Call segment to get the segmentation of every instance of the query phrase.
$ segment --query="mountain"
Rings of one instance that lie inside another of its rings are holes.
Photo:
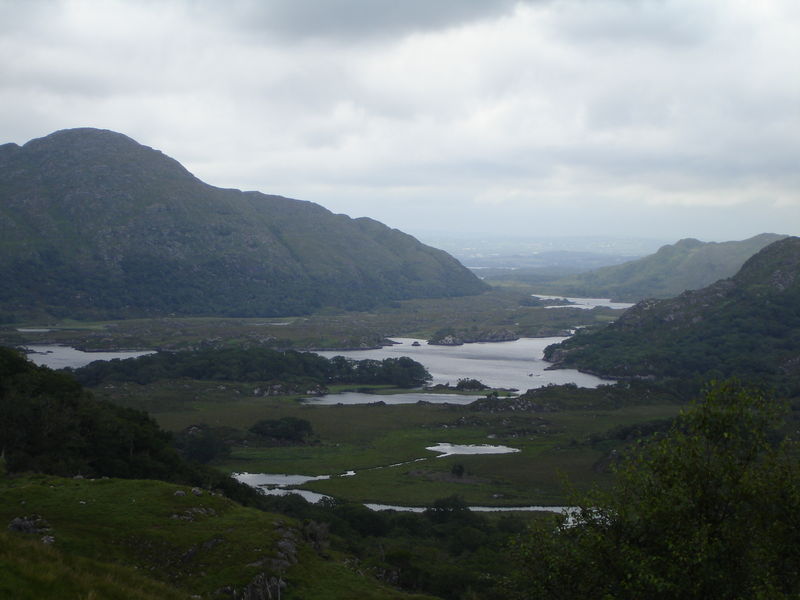
[[[646,298],[667,298],[675,296],[687,290],[700,289],[720,279],[731,277],[739,270],[746,260],[768,245],[787,236],[778,234],[764,233],[742,241],[714,242],[705,243],[695,239],[683,239],[674,244],[661,247],[656,253],[618,265],[608,266],[557,280],[546,285],[546,292],[581,297],[609,297],[616,300],[634,302]]]
[[[544,359],[554,362],[556,367],[572,367],[611,377],[641,376],[718,378],[735,376],[755,382],[790,386],[792,393],[800,393],[800,237],[789,237],[769,245],[749,259],[733,278],[721,280],[700,290],[688,291],[673,299],[642,301],[627,311],[615,322],[600,330],[585,330],[560,344],[547,347]]]
[[[306,313],[327,306],[361,310],[389,300],[467,295],[483,292],[488,287],[447,253],[422,244],[410,236],[371,219],[337,215],[314,203],[259,193],[217,188],[203,183],[174,160],[117,132],[85,128],[59,131],[21,146],[5,143],[0,150],[0,312],[29,314],[33,311],[58,316],[88,317],[178,314],[191,315],[269,316]]]

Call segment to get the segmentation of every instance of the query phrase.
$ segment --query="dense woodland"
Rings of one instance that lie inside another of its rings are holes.
[[[308,383],[325,384],[342,383],[376,385],[386,384],[406,388],[421,386],[430,380],[431,376],[421,364],[407,357],[389,358],[381,360],[364,359],[358,361],[339,356],[328,359],[312,352],[280,351],[263,348],[246,349],[200,350],[180,352],[162,352],[124,360],[96,361],[84,367],[74,370],[74,377],[83,385],[94,386],[104,382],[129,381],[144,384],[160,379],[187,378],[200,380],[278,382],[290,384]]]
[[[646,436],[628,453],[618,470],[615,487],[606,492],[597,491],[576,499],[576,508],[568,518],[537,525],[534,530],[516,540],[514,553],[520,563],[512,578],[515,598],[630,598],[795,598],[800,592],[800,523],[795,516],[800,512],[800,470],[797,442],[779,433],[787,406],[773,398],[731,382],[710,388],[664,434]]]

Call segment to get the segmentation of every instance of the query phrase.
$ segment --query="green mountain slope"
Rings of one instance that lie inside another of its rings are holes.
[[[764,233],[742,241],[716,242],[705,243],[695,239],[683,239],[672,245],[665,245],[654,254],[618,265],[610,266],[560,279],[545,286],[549,292],[572,296],[595,297],[609,297],[616,300],[633,302],[646,298],[670,298],[687,290],[700,289],[718,280],[733,276],[749,258],[766,246],[787,236],[777,234]]]
[[[768,246],[747,261],[734,277],[720,281],[700,290],[688,291],[673,299],[642,301],[630,309],[614,323],[600,330],[581,332],[561,344],[548,347],[544,357],[561,367],[574,367],[612,377],[637,376],[680,377],[736,377],[789,387],[790,393],[800,393],[800,238],[789,237]]]
[[[0,312],[29,315],[34,309],[57,316],[91,317],[173,314],[198,315],[265,316],[306,313],[322,307],[363,308],[394,299],[467,295],[481,292],[487,287],[447,253],[424,245],[407,235],[368,218],[350,219],[312,203],[257,193],[211,187],[194,177],[176,161],[121,134],[103,130],[77,129],[60,131],[20,146],[13,144],[0,145],[0,279]]]
[[[405,593],[391,588],[347,564],[352,558],[330,549],[325,527],[249,508],[207,491],[153,480],[92,479],[66,479],[49,476],[20,476],[0,481],[0,521],[12,531],[0,536],[0,596],[7,598],[212,598],[219,599],[268,598],[338,600],[361,598],[375,600],[433,600],[430,596]],[[49,547],[40,541],[48,535]]]

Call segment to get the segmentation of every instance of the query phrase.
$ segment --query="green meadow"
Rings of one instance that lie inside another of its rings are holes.
[[[143,385],[129,383],[97,388],[95,394],[129,406],[147,409],[163,428],[174,432],[202,424],[242,434],[259,420],[292,417],[308,420],[313,430],[313,438],[304,445],[264,446],[252,443],[233,445],[230,455],[211,464],[228,472],[276,473],[334,476],[330,479],[310,482],[301,487],[351,501],[422,506],[455,493],[471,504],[506,506],[562,504],[568,500],[564,484],[567,480],[580,489],[593,485],[608,486],[613,476],[607,467],[597,466],[624,441],[590,442],[613,428],[673,417],[680,410],[677,403],[662,401],[611,407],[601,402],[587,406],[585,401],[575,402],[575,406],[552,412],[484,412],[456,404],[356,405],[316,406],[302,403],[298,397],[265,397],[252,395],[259,383],[242,383],[172,380]],[[511,454],[442,456],[425,448],[439,443],[504,445],[520,450]],[[461,478],[452,474],[455,464],[464,467]],[[350,470],[358,472],[355,476],[338,477]],[[383,392],[398,392],[384,386]]]
[[[265,569],[264,565],[280,559],[277,549],[289,541],[297,562],[285,565],[280,576],[288,583],[286,598],[325,600],[329,598],[364,598],[370,600],[425,599],[429,596],[406,594],[381,584],[346,563],[344,556],[328,548],[322,553],[305,540],[302,523],[287,517],[249,508],[205,491],[196,496],[189,487],[149,480],[92,479],[68,479],[46,476],[18,476],[0,480],[0,520],[5,523],[23,516],[37,515],[47,528],[46,534],[54,538],[48,546],[40,542],[41,533],[0,534],[0,595],[6,599],[73,598],[120,599],[216,597],[226,588],[241,590]]]

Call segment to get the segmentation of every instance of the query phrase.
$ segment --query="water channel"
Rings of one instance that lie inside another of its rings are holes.
[[[259,489],[263,493],[269,495],[278,495],[297,494],[312,503],[333,499],[332,497],[319,493],[294,487],[311,481],[326,480],[332,477],[349,477],[357,474],[351,470],[341,474],[312,476],[257,473],[234,473],[233,477],[238,481]],[[511,447],[495,445],[456,445],[448,443],[439,443],[434,446],[427,447],[426,450],[439,453],[438,458],[455,455],[512,453],[520,450]],[[570,507],[556,506],[532,506],[499,507],[493,506],[469,506],[470,510],[480,512],[545,511],[565,514],[571,511]],[[374,503],[363,503],[366,507],[376,511],[389,510],[420,513],[425,511],[427,507],[394,505]],[[373,467],[367,470],[390,468],[431,460],[433,457],[424,457],[410,461],[384,466]]]

